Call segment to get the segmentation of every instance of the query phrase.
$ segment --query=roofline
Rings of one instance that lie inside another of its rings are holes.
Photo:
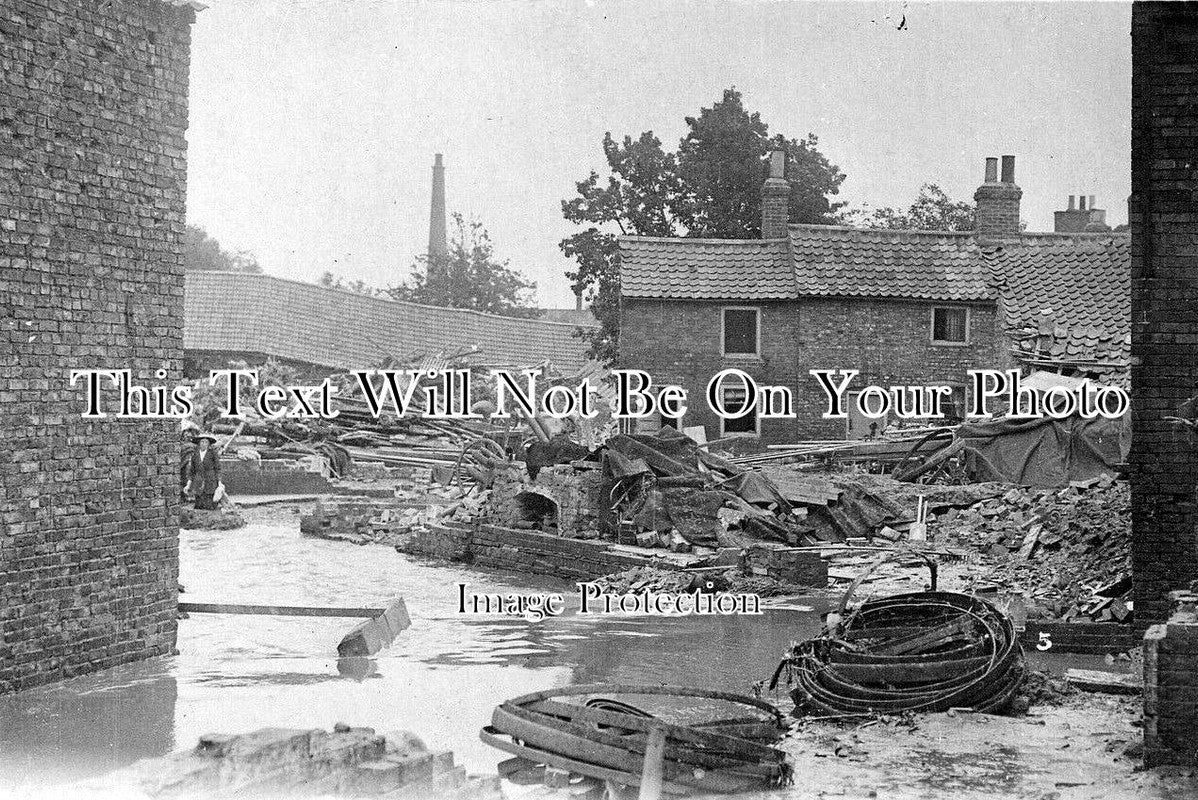
[[[828,230],[858,233],[870,233],[919,235],[943,237],[976,237],[975,231],[949,231],[906,229],[876,228],[869,228],[841,225],[827,225],[803,223],[792,223],[788,225],[788,230]]]
[[[1063,232],[1051,231],[1037,232],[1029,231],[1021,232],[1020,237],[1051,237],[1067,239],[1070,238],[1089,238],[1118,237],[1131,238],[1131,230],[1119,231],[1110,230],[1108,231],[1078,232]]]
[[[703,303],[724,302],[737,302],[747,305],[766,303],[798,302],[815,299],[824,300],[891,300],[916,303],[943,304],[983,304],[996,305],[1000,300],[1000,293],[996,292],[986,297],[972,298],[911,297],[885,294],[820,294],[808,292],[799,292],[792,296],[773,298],[751,299],[747,300],[742,297],[685,297],[632,294],[622,293],[623,297],[639,300],[648,300]]]
[[[789,223],[788,231],[840,231],[852,233],[867,233],[984,239],[975,231],[958,231],[880,228],[802,223]],[[714,245],[746,245],[788,242],[791,237],[763,239],[738,239],[640,236],[634,235],[619,235],[618,242],[641,242],[686,243]],[[1007,237],[1012,241],[1033,237],[1052,237],[1064,239],[1079,238],[1125,237],[1130,239],[1131,231],[1108,231],[1086,232],[1022,231],[1017,236]]]
[[[783,237],[767,239],[758,238],[736,239],[708,238],[676,237],[658,237],[627,235],[619,235],[618,242],[649,242],[711,244],[726,245],[740,245],[781,244],[788,241],[790,237]]]
[[[417,309],[426,309],[442,312],[446,311],[508,321],[515,320],[572,329],[583,328],[599,328],[598,322],[591,325],[550,321],[534,318],[508,316],[475,310],[415,303],[355,293],[344,290],[284,277],[262,273],[255,273],[221,270],[197,270],[185,274],[185,278],[199,274],[209,274],[259,280],[268,280],[291,284],[343,296],[348,295],[367,301],[404,306]]]

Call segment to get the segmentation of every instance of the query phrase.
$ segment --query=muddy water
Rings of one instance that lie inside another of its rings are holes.
[[[265,726],[330,728],[335,722],[416,731],[432,747],[450,749],[473,771],[492,771],[500,755],[477,740],[495,704],[519,693],[582,682],[676,683],[739,691],[768,676],[789,643],[816,631],[818,618],[812,611],[776,609],[760,617],[648,618],[569,614],[535,623],[503,617],[465,617],[457,614],[457,582],[464,581],[478,592],[574,591],[568,584],[416,561],[379,546],[362,547],[299,537],[296,512],[282,508],[267,523],[227,532],[181,532],[181,581],[191,602],[377,606],[404,596],[413,626],[377,657],[361,663],[338,662],[335,646],[354,620],[194,614],[179,623],[179,656],[152,660],[0,699],[0,788],[31,787],[104,773],[138,759],[192,746],[202,733],[243,732]]]

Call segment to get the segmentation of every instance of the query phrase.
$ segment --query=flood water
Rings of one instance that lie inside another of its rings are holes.
[[[338,662],[335,645],[356,620],[194,614],[179,623],[178,656],[154,659],[0,699],[0,789],[29,788],[99,775],[143,758],[193,746],[200,735],[213,732],[242,733],[264,726],[329,729],[338,721],[380,730],[411,729],[435,749],[450,749],[471,772],[491,772],[503,755],[479,742],[478,733],[497,703],[522,693],[580,682],[672,683],[743,692],[770,673],[789,644],[818,630],[818,612],[776,608],[761,616],[663,618],[569,614],[535,623],[518,618],[457,615],[457,583],[464,580],[476,592],[558,591],[571,596],[573,585],[414,560],[381,546],[363,546],[299,537],[297,512],[281,507],[269,524],[254,524],[237,531],[181,531],[181,579],[187,601],[292,605],[382,606],[399,595],[405,599],[413,623],[390,648],[364,663]]]

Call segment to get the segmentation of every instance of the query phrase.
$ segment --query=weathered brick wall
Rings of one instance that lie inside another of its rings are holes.
[[[72,368],[130,368],[141,383],[172,383],[178,379],[182,352],[182,274],[189,41],[193,11],[156,0],[123,0],[117,3],[68,3],[55,0],[6,0],[0,8],[0,65],[4,71],[0,105],[0,635],[0,693],[173,650],[176,632],[178,423],[80,419],[84,394],[68,384]]]
[[[661,551],[614,544],[605,541],[568,538],[531,531],[510,529],[494,525],[451,523],[416,530],[396,548],[404,552],[489,567],[575,580],[590,580],[637,567],[654,566],[666,569],[676,568],[679,564]],[[816,553],[770,544],[754,545],[747,558],[752,572],[797,585],[823,589],[828,583],[827,563]]]
[[[1165,623],[1151,626],[1144,635],[1144,712],[1143,719],[1145,764],[1150,767],[1163,764],[1176,763],[1198,766],[1198,743],[1193,735],[1198,721],[1198,621],[1191,610],[1177,612]],[[1193,608],[1193,597],[1188,605]]]
[[[679,383],[689,390],[688,412],[682,424],[706,426],[708,439],[719,438],[720,421],[706,403],[705,388],[709,378],[724,368],[737,367],[752,375],[758,382],[785,385],[795,392],[796,419],[762,420],[760,444],[781,443],[814,438],[844,438],[846,430],[845,420],[824,420],[825,396],[808,369],[857,369],[861,373],[850,386],[945,383],[964,384],[967,369],[996,367],[1004,364],[996,335],[996,310],[994,304],[973,304],[970,313],[970,345],[960,347],[931,344],[931,303],[900,300],[866,299],[807,299],[796,302],[761,303],[761,355],[760,359],[726,358],[721,355],[721,304],[716,302],[626,299],[622,300],[620,366],[646,369],[658,383]]]
[[[1198,157],[1198,9],[1193,3],[1136,3],[1133,9],[1132,196],[1128,204],[1132,236],[1132,385],[1133,431],[1131,455],[1134,596],[1136,620],[1141,623],[1164,621],[1168,612],[1167,594],[1198,578],[1198,507],[1194,493],[1198,482],[1198,450],[1195,437],[1184,427],[1166,420],[1198,391],[1198,175],[1192,167]]]

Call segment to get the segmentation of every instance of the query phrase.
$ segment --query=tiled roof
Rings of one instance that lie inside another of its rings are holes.
[[[628,297],[688,299],[729,299],[746,300],[794,299],[801,296],[887,297],[960,301],[993,299],[993,291],[988,287],[986,268],[971,234],[856,229],[836,226],[791,225],[789,240],[721,240],[670,238],[621,237],[621,293]]]
[[[368,368],[390,355],[403,359],[419,354],[461,351],[477,345],[482,352],[470,362],[492,366],[527,366],[547,361],[563,372],[575,372],[585,364],[586,343],[573,335],[576,325],[499,316],[466,310],[435,307],[376,298],[270,276],[227,272],[193,272],[186,274],[184,294],[184,349],[257,353],[338,369]]]
[[[999,247],[987,254],[999,291],[1006,332],[1018,348],[1021,361],[1048,367],[1068,362],[1117,384],[1127,386],[1130,349],[1130,236],[1126,234],[1037,234],[1022,237],[1020,245]]]
[[[963,301],[993,299],[994,294],[988,283],[987,271],[973,236],[967,233],[859,229],[833,226],[791,225],[789,231],[799,295],[881,297]]]
[[[623,296],[645,298],[771,300],[796,298],[796,287],[786,240],[724,240],[638,237],[620,237],[620,288]]]
[[[676,299],[763,300],[826,296],[968,301],[999,300],[1018,358],[1038,368],[1056,369],[1073,366],[1120,385],[1127,386],[1130,349],[1130,236],[1116,233],[1065,234],[1025,233],[1017,239],[982,248],[972,233],[871,230],[831,226],[791,225],[789,240],[718,240],[621,237],[621,292],[628,297]]]

